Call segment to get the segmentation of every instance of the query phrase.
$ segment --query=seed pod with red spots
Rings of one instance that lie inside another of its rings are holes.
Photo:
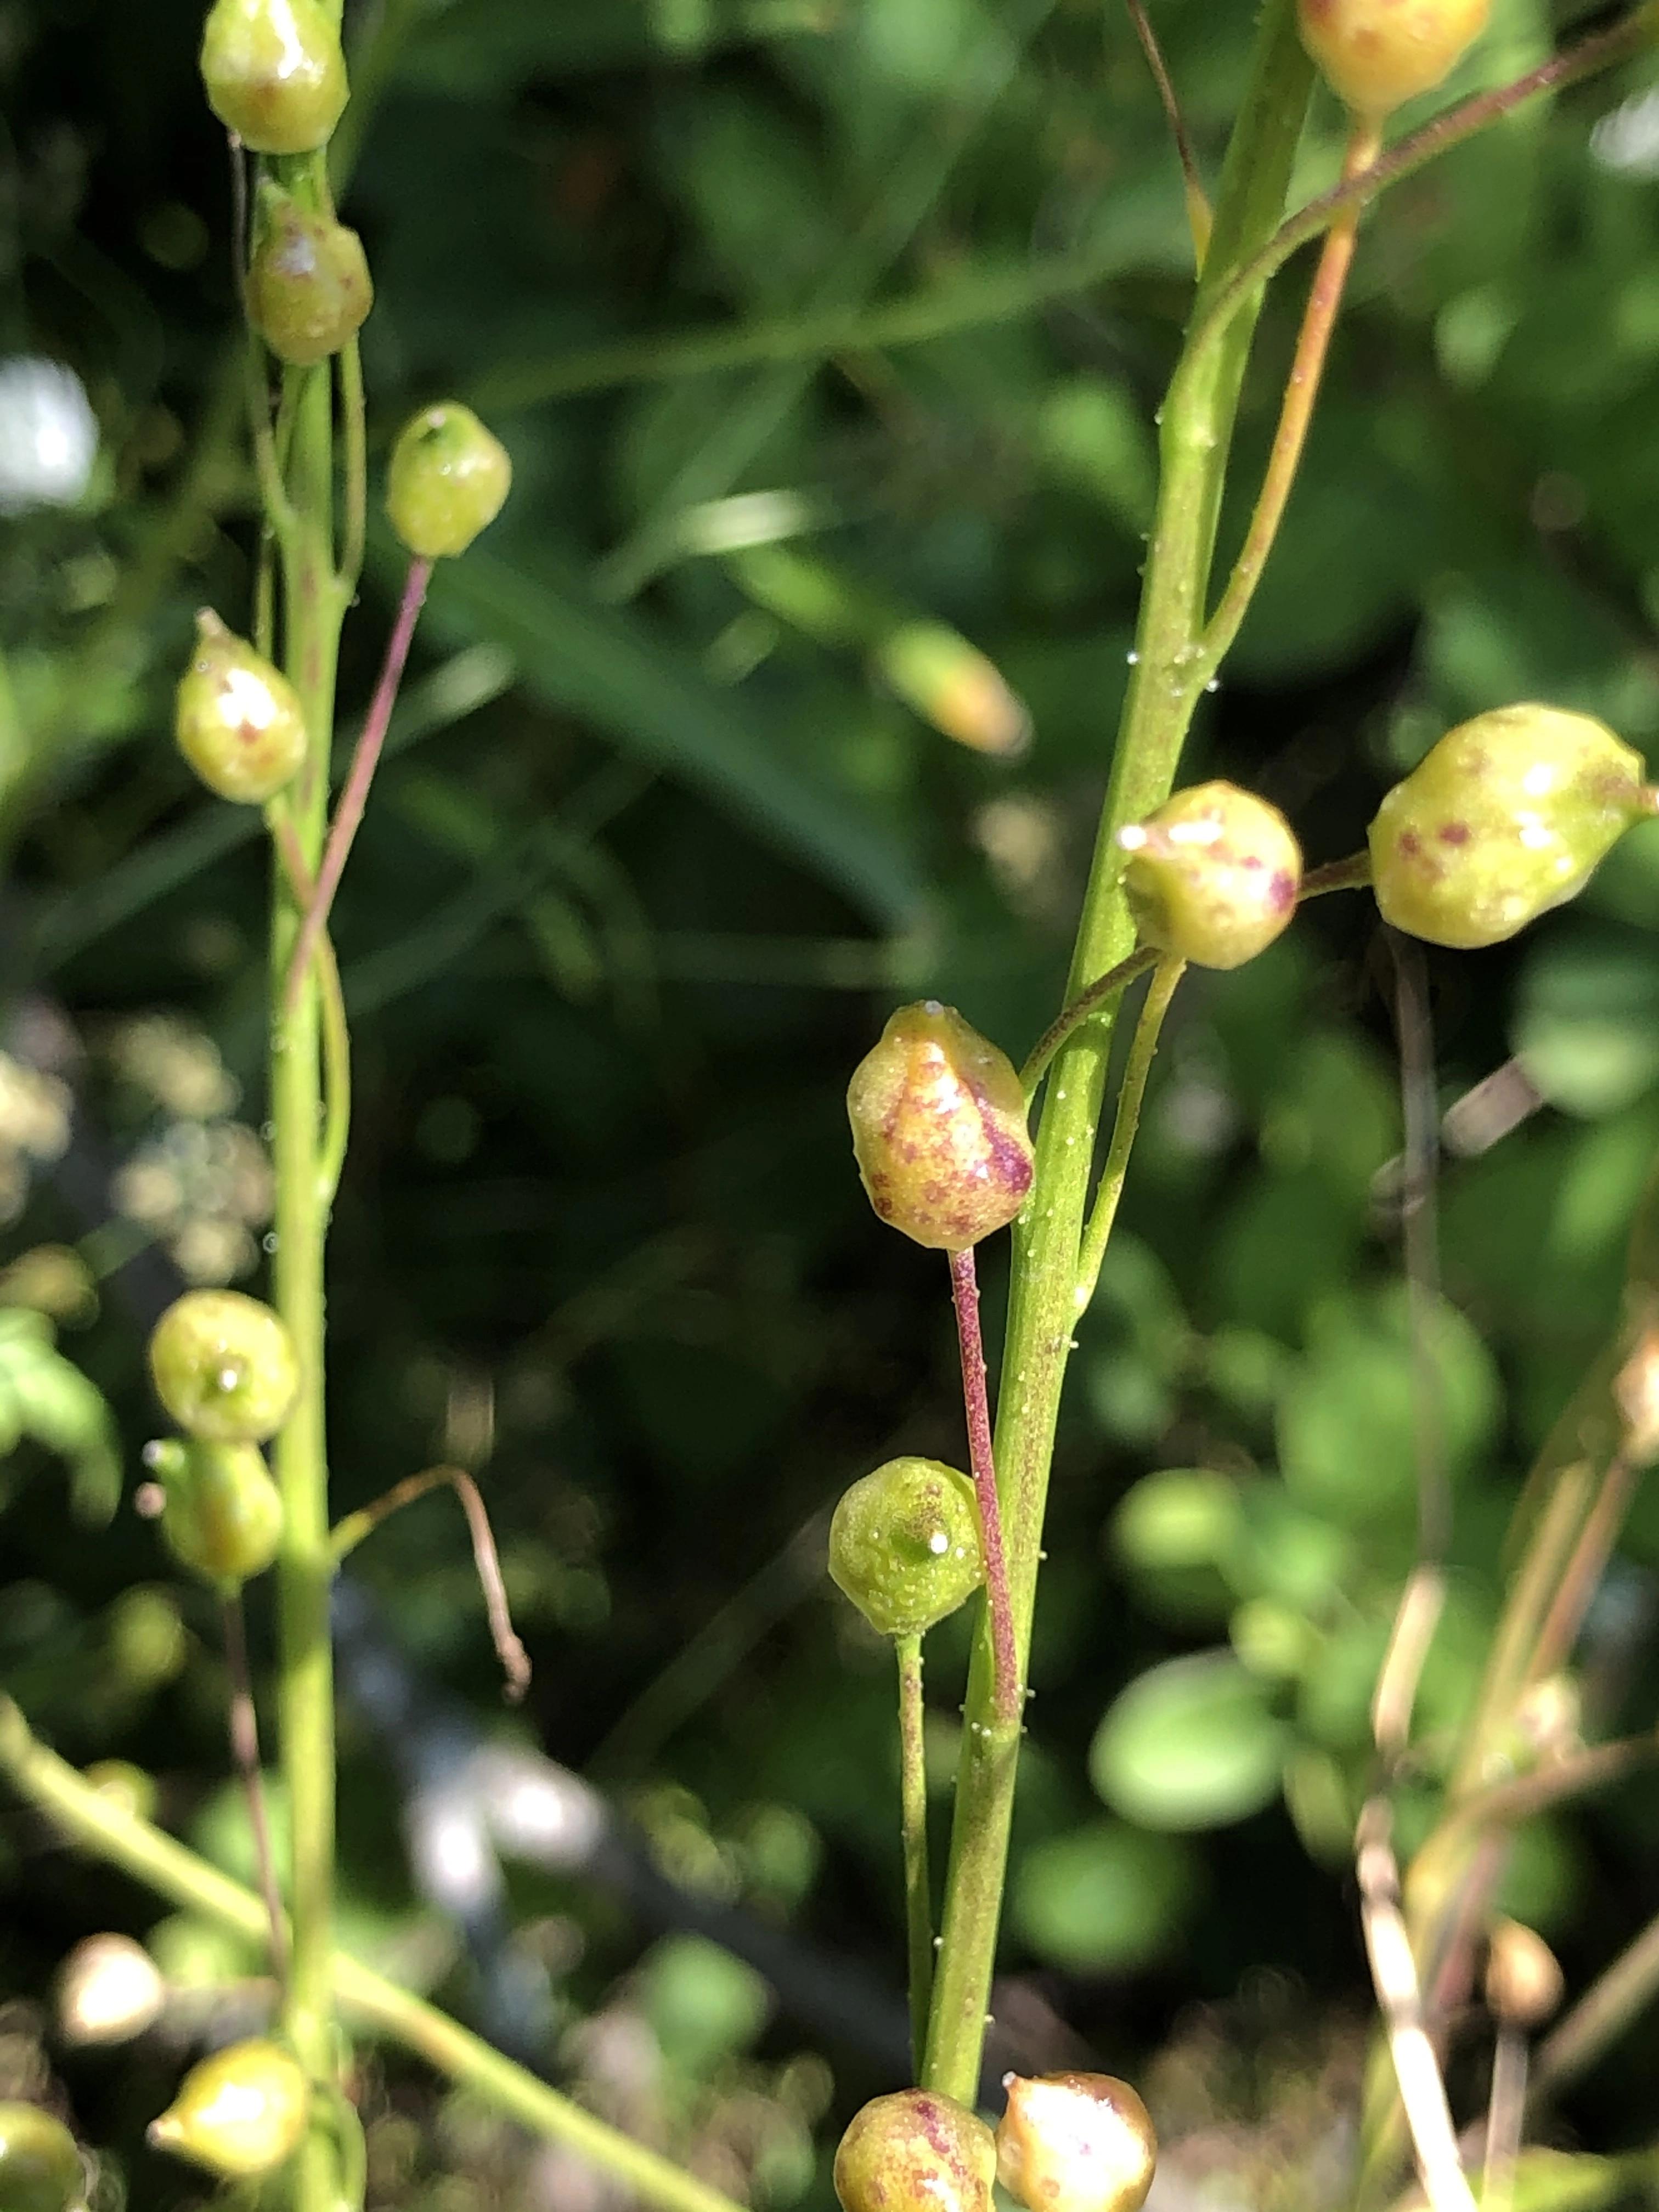
[[[929,1000],[902,1008],[889,1019],[879,1041],[855,1071],[847,1095],[855,1158],[867,1194],[880,1218],[929,1249],[963,1250],[1012,1221],[1024,1202],[1032,1178],[1033,1152],[1019,1078],[1006,1054],[972,1029],[954,1009]]]
[[[834,2185],[843,2212],[991,2212],[997,2153],[991,2130],[972,2112],[944,2094],[913,2088],[873,2099],[855,2115],[842,2139],[834,2164]]]
[[[247,274],[247,304],[250,319],[275,355],[296,367],[316,364],[338,351],[359,330],[373,304],[373,287],[359,234],[331,216],[307,210],[271,179],[260,186],[253,246]]]
[[[1120,2079],[1096,2073],[1063,2072],[1037,2078],[1006,2077],[1007,2106],[996,2132],[998,2179],[1009,2195],[1030,2212],[1138,2212],[1150,2188],[1157,2157],[1157,2139],[1148,2112],[1137,2093]]]
[[[1404,102],[1438,85],[1485,29],[1489,16],[1489,0],[1298,0],[1298,23],[1304,46],[1334,90],[1358,115],[1377,120]]]
[[[304,153],[325,145],[342,114],[349,93],[338,31],[318,0],[216,0],[205,20],[199,64],[209,104],[222,123],[252,151],[271,154]]]
[[[1301,849],[1283,816],[1272,805],[1221,780],[1181,790],[1145,821],[1120,830],[1117,842],[1128,857],[1123,884],[1142,939],[1167,954],[1208,969],[1231,969],[1255,957],[1282,933],[1294,914],[1302,873]]]
[[[233,635],[211,611],[204,609],[197,617],[198,640],[177,691],[175,734],[179,749],[203,782],[222,797],[243,804],[263,804],[288,786],[304,761],[307,741],[300,699],[284,677],[249,643]]]
[[[1546,911],[1574,897],[1625,830],[1656,806],[1640,757],[1594,717],[1525,702],[1481,714],[1447,732],[1412,773],[1387,793],[1369,831],[1374,891],[1384,920],[1404,933],[1437,945],[1468,950],[1504,941]]]

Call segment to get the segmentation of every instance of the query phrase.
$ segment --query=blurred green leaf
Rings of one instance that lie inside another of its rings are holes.
[[[1267,1686],[1252,1677],[1231,1652],[1217,1651],[1170,1661],[1138,1677],[1109,1707],[1094,1737],[1088,1759],[1091,1778],[1103,1801],[1127,1820],[1159,1830],[1197,1830],[1229,1824],[1261,1809],[1279,1793],[1287,1733],[1274,1714]]]

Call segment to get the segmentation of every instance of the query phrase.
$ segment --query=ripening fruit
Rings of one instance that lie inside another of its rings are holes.
[[[72,2136],[60,2122],[40,2106],[24,2102],[0,2101],[0,2212],[69,2212],[84,2203],[85,2175],[81,2154]]]
[[[997,2155],[992,2131],[975,2114],[942,2094],[914,2088],[875,2098],[856,2113],[842,2139],[834,2164],[834,2185],[843,2212],[990,2212]]]
[[[1331,87],[1349,106],[1367,119],[1379,119],[1403,102],[1438,85],[1486,27],[1490,0],[1298,0],[1298,22],[1303,45]]]
[[[1496,2017],[1508,2026],[1530,2031],[1540,2027],[1559,2009],[1565,1990],[1564,1972],[1551,1948],[1535,1931],[1512,1919],[1500,1917],[1492,1923],[1485,1980],[1486,2002]]]
[[[326,144],[346,105],[349,91],[339,35],[317,0],[216,0],[204,25],[199,62],[209,104],[219,119],[253,152],[290,155],[310,151]]]
[[[148,1444],[143,1456],[165,1492],[160,1527],[169,1548],[182,1565],[227,1593],[266,1569],[276,1557],[284,1521],[281,1497],[259,1448],[252,1443],[216,1443],[169,1439]]]
[[[264,804],[289,783],[304,760],[307,746],[304,715],[297,696],[285,677],[249,644],[229,631],[212,611],[204,609],[197,614],[198,641],[177,691],[175,731],[179,748],[203,782],[220,796],[241,804]]]
[[[1019,1078],[1006,1054],[972,1029],[954,1009],[928,1000],[899,1009],[887,1022],[880,1039],[855,1071],[847,1093],[854,1154],[864,1186],[878,1216],[926,1247],[952,1251],[965,1249],[1007,1224],[1018,1212],[1031,1183],[1033,1152]]]
[[[920,1634],[957,1610],[984,1578],[975,1492],[968,1476],[940,1462],[915,1456],[893,1460],[853,1484],[836,1504],[829,1536],[829,1564],[831,1577],[878,1633],[891,1636]]]
[[[1115,2077],[1096,2073],[1063,2072],[1037,2078],[1006,2077],[1007,2106],[996,2130],[998,2179],[1006,2191],[1030,2212],[1138,2212],[1151,2185],[1157,2154],[1156,2134],[1145,2105],[1133,2088]]]
[[[298,1362],[287,1328],[271,1308],[240,1293],[229,1291],[192,1291],[183,1295],[165,1312],[152,1334],[149,1348],[151,1373],[161,1403],[187,1435],[207,1443],[261,1443],[274,1434],[289,1414],[300,1386]]]
[[[264,2175],[284,2162],[297,2147],[304,2131],[309,2101],[307,2081],[295,2058],[270,2041],[261,2039],[231,2044],[191,2069],[170,2107],[153,2122],[147,2131],[151,2144],[187,2158],[228,2180]]]
[[[430,406],[414,416],[398,434],[389,463],[386,513],[398,536],[410,554],[426,560],[462,553],[499,513],[511,486],[511,462],[504,448],[466,406],[453,402]]]
[[[88,1936],[75,1946],[60,1966],[56,1984],[56,2010],[59,2033],[67,2043],[78,2045],[112,2045],[139,2035],[159,2018],[165,2004],[166,1984],[149,1954],[130,1936],[112,1931]],[[4,2204],[4,2191],[0,2188],[0,2206]]]
[[[1527,702],[1481,714],[1447,732],[1412,773],[1387,793],[1369,830],[1374,893],[1384,920],[1406,933],[1438,945],[1467,950],[1504,941],[1546,911],[1574,897],[1625,829],[1654,808],[1655,794],[1644,786],[1643,759],[1600,721],[1583,714]]]
[[[1269,803],[1223,780],[1179,791],[1144,822],[1121,829],[1116,842],[1128,857],[1124,873],[1124,889],[1143,942],[1200,967],[1222,970],[1236,968],[1260,953],[1283,932],[1294,913],[1303,871],[1300,848],[1284,817]]]
[[[314,364],[337,352],[361,327],[373,304],[373,286],[359,234],[328,216],[311,212],[269,179],[260,186],[253,246],[246,276],[249,318],[275,356],[299,367]]]

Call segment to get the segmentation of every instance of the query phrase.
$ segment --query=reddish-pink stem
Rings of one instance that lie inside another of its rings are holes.
[[[285,994],[289,1011],[295,1006],[320,935],[326,923],[350,848],[361,823],[373,776],[380,757],[410,644],[431,574],[431,561],[416,558],[410,563],[397,619],[389,640],[380,678],[331,824],[313,896],[300,927],[288,975]]]
[[[979,1512],[994,1658],[994,1703],[999,1719],[1017,1721],[1022,1708],[1017,1645],[995,1472],[974,1250],[969,1247],[949,1255],[961,1360],[970,1465]]]

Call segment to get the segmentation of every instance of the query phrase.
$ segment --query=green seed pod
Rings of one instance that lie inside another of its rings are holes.
[[[458,403],[444,403],[424,409],[406,424],[395,442],[389,465],[386,512],[398,538],[413,556],[428,560],[462,553],[498,514],[510,489],[512,470],[507,452],[470,410]]]
[[[957,1610],[983,1581],[983,1564],[974,1487],[966,1475],[942,1463],[917,1456],[893,1460],[853,1484],[836,1504],[829,1536],[830,1577],[879,1633],[890,1636],[920,1634]]]
[[[1591,716],[1525,702],[1481,714],[1447,732],[1412,773],[1386,795],[1369,831],[1374,891],[1384,920],[1407,934],[1442,945],[1468,950],[1504,941],[1546,911],[1574,897],[1625,829],[1655,807],[1639,755]]]
[[[317,0],[216,0],[204,23],[199,67],[210,106],[220,120],[252,151],[269,154],[301,154],[325,146],[339,120],[349,93],[338,33]]]
[[[373,304],[373,288],[361,240],[356,233],[329,216],[309,212],[273,180],[264,179],[259,189],[253,246],[246,279],[249,317],[271,351],[283,362],[301,366],[314,364],[337,352],[361,327]]]
[[[889,1019],[878,1042],[855,1071],[847,1094],[854,1154],[866,1193],[879,1218],[927,1247],[956,1252],[971,1246],[1014,1218],[1030,1190],[1034,1156],[1018,1075],[1005,1054],[971,1028],[954,1009],[929,1000],[902,1008]]]
[[[289,785],[305,758],[307,741],[303,709],[288,679],[247,642],[232,634],[210,609],[198,613],[198,641],[177,691],[175,731],[179,748],[203,782],[220,796],[240,804],[262,805]]]
[[[194,1291],[181,1296],[161,1317],[149,1340],[149,1364],[157,1395],[168,1413],[190,1437],[212,1443],[260,1443],[275,1434],[291,1409],[301,1382],[297,1358],[286,1327],[270,1307],[231,1291]]]
[[[270,2173],[290,2157],[303,2136],[309,2105],[308,2084],[295,2058],[268,2039],[251,2039],[224,2047],[195,2066],[185,2077],[172,2106],[149,2126],[151,2144],[186,2158],[228,2180]]]
[[[85,2174],[81,2154],[73,2137],[58,2120],[39,2106],[24,2102],[0,2101],[0,2212],[69,2212],[84,2203]]]
[[[281,1497],[259,1448],[252,1443],[213,1443],[169,1439],[149,1443],[143,1455],[165,1493],[160,1526],[169,1548],[181,1565],[222,1591],[230,1592],[270,1565],[279,1546],[283,1520]]]
[[[1334,90],[1357,114],[1377,120],[1407,100],[1438,86],[1487,25],[1490,0],[1298,0],[1298,27],[1304,46]]]
[[[1006,2077],[1007,2105],[996,2132],[998,2179],[1007,2193],[1030,2212],[1137,2212],[1148,2193],[1156,2162],[1158,2140],[1146,2106],[1132,2087],[1111,2076],[1095,2073],[1062,2072],[1038,2078]]]
[[[1272,805],[1222,780],[1180,791],[1143,823],[1120,830],[1117,842],[1128,857],[1124,876],[1124,889],[1143,940],[1168,954],[1210,969],[1232,969],[1259,954],[1283,932],[1295,911],[1302,871],[1301,849],[1283,816]]]
[[[856,2113],[840,2142],[834,2165],[834,2186],[843,2212],[991,2212],[997,2155],[991,2130],[973,2113],[943,2094],[914,2088],[875,2098]]]

